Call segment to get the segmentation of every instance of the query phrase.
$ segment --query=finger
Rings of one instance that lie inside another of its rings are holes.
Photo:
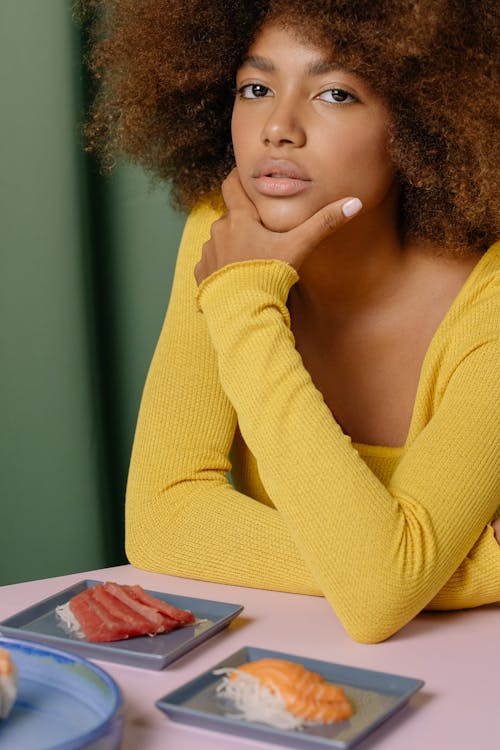
[[[294,239],[302,246],[306,248],[316,245],[324,239],[337,231],[352,218],[359,213],[362,208],[362,203],[358,198],[353,197],[342,199],[324,207],[317,212],[302,224],[291,230],[289,234],[294,235]]]
[[[256,215],[257,213],[254,205],[245,192],[241,184],[237,168],[234,168],[223,182],[221,187],[224,200],[228,211],[233,211],[237,209],[241,209]]]

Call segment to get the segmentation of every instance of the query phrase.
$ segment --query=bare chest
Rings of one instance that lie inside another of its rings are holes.
[[[476,256],[453,260],[426,255],[418,257],[393,294],[380,295],[376,304],[360,305],[350,314],[339,304],[334,311],[328,298],[315,305],[308,302],[308,294],[299,286],[293,288],[288,301],[295,344],[312,379],[341,428],[354,442],[384,446],[404,446],[413,415],[423,363],[432,340],[478,260]]]
[[[292,315],[292,327],[296,347],[316,387],[320,390],[327,405],[345,433],[355,442],[375,445],[404,446],[412,418],[423,361],[440,319],[415,317],[415,318],[365,321],[362,325],[354,322],[337,325],[314,325],[303,318],[294,320]]]

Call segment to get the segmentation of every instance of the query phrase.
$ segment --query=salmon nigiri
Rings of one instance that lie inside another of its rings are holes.
[[[260,721],[284,729],[299,728],[309,724],[325,724],[347,720],[352,714],[352,707],[342,688],[328,682],[320,675],[305,668],[300,664],[281,659],[267,658],[243,664],[235,669],[219,670],[227,675],[217,689],[218,694],[230,700],[241,713],[241,718],[252,721]]]
[[[8,650],[0,647],[0,719],[5,719],[10,712],[15,702],[17,693],[18,681],[17,669],[15,664],[12,660]]]

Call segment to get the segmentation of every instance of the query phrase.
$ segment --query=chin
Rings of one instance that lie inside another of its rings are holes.
[[[279,205],[274,206],[264,205],[257,205],[257,209],[262,223],[265,227],[271,231],[278,232],[286,232],[291,230],[298,226],[313,214],[304,211],[300,211],[298,207]]]
[[[298,226],[300,222],[295,222],[287,221],[283,219],[275,220],[271,219],[267,220],[262,219],[262,223],[265,228],[273,232],[282,233],[288,232]]]

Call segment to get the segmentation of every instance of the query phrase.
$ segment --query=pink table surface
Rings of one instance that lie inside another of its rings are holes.
[[[248,645],[277,650],[362,668],[395,673],[424,680],[426,684],[399,713],[390,719],[359,745],[360,750],[473,750],[500,749],[498,717],[500,706],[500,605],[494,605],[474,610],[451,613],[423,613],[387,642],[374,645],[359,644],[351,641],[325,599],[221,585],[144,572],[128,565],[0,587],[0,621],[84,578],[140,584],[151,590],[243,604],[245,610],[230,626],[161,672],[128,667],[102,661],[97,662],[118,682],[124,696],[126,719],[122,750],[238,750],[280,747],[193,728],[172,722],[153,705],[157,699],[196,676],[240,648]]]

